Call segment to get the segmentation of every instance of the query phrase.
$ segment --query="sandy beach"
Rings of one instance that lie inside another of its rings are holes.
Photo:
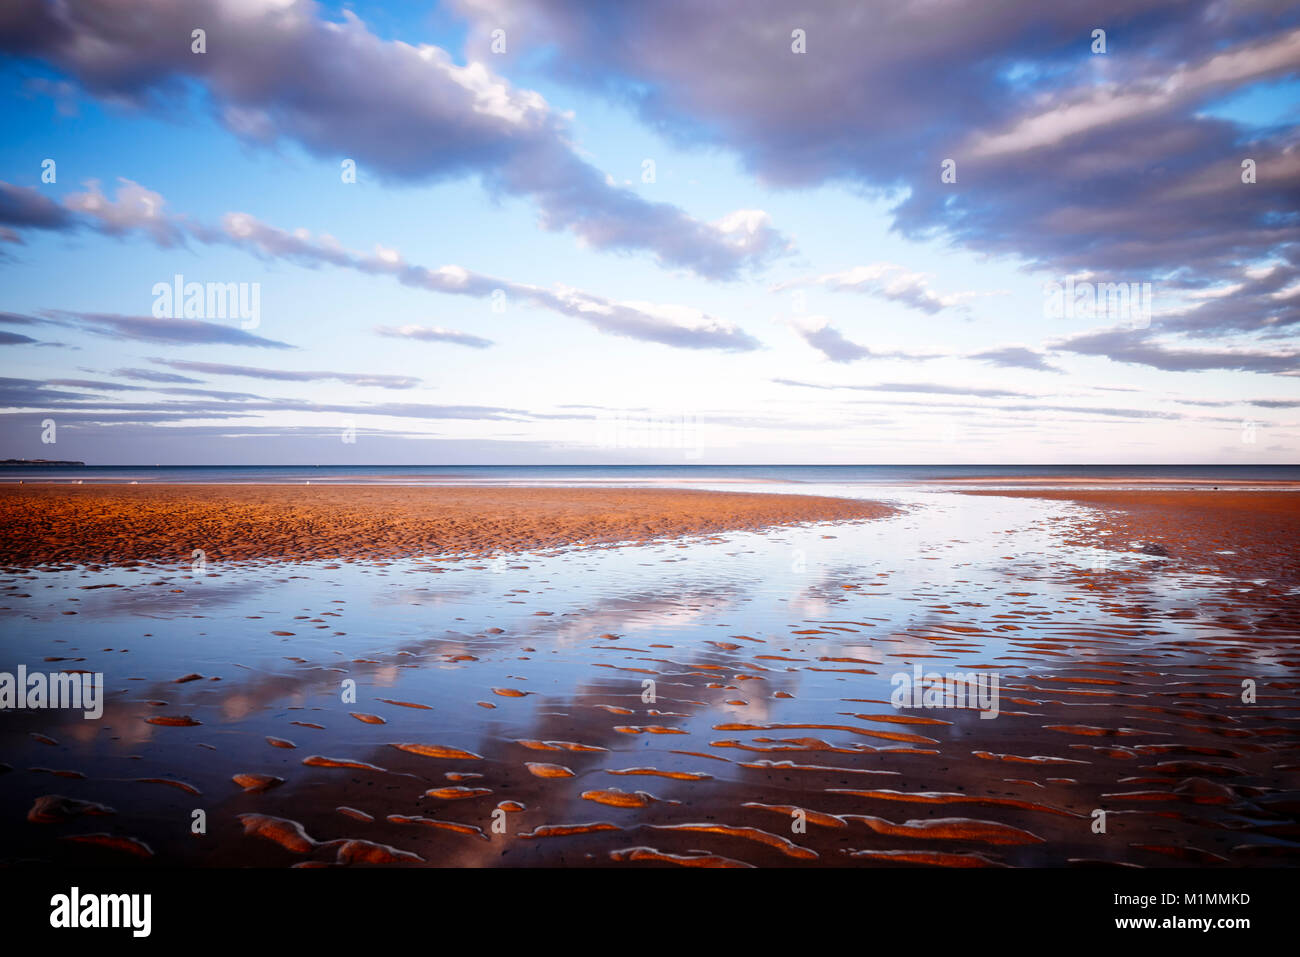
[[[202,549],[208,560],[304,560],[486,554],[619,542],[639,542],[799,523],[878,518],[892,510],[876,503],[806,495],[639,488],[535,488],[364,486],[211,485],[90,486],[0,485],[0,564],[23,565],[64,562],[97,564],[129,561],[190,562],[193,549]]]
[[[1107,488],[1006,490],[970,490],[964,494],[1043,499],[1073,502],[1099,509],[1096,519],[1076,524],[1064,540],[1075,543],[1090,541],[1112,549],[1124,549],[1136,540],[1163,552],[1163,556],[1246,578],[1267,577],[1292,584],[1300,580],[1300,489],[1247,491],[1226,487],[1218,489],[1111,489]]]
[[[5,559],[0,605],[10,655],[3,669],[103,674],[107,694],[100,720],[65,710],[14,710],[0,730],[0,860],[101,866],[1032,867],[1274,866],[1300,863],[1297,541],[1300,495],[1292,492],[1111,489],[914,491],[888,503],[812,496],[631,489],[55,486],[4,489]],[[998,678],[996,721],[959,703],[897,704],[897,681],[922,672]],[[527,547],[554,551],[489,568],[479,560],[428,561],[419,555]],[[560,548],[580,542],[643,541],[629,548]],[[209,550],[206,571],[188,568],[191,547]],[[207,813],[206,837],[188,829],[195,807]]]
[[[1022,488],[1075,487],[1090,489],[1116,488],[1120,490],[1144,491],[1167,488],[1210,490],[1221,489],[1240,489],[1244,488],[1300,491],[1300,483],[1292,480],[1259,478],[1247,479],[1174,477],[1151,475],[1116,477],[1100,477],[1093,475],[1060,474],[1048,476],[1007,475],[1003,476],[955,477],[923,480],[922,484],[953,486],[1005,486]]]

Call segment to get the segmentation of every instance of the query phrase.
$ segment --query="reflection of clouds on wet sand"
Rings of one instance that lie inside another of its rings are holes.
[[[382,609],[397,606],[440,606],[455,605],[482,595],[485,589],[478,588],[441,589],[427,588],[399,588],[380,591],[370,597],[369,604],[372,608]]]
[[[569,645],[583,642],[604,634],[615,634],[632,638],[648,637],[685,628],[719,614],[734,606],[744,592],[738,587],[725,586],[708,588],[697,586],[674,593],[670,596],[641,595],[603,599],[593,607],[585,607],[576,617],[551,624],[537,624],[533,630],[551,635],[560,643]]]
[[[214,573],[201,578],[182,576],[171,578],[146,575],[149,581],[137,581],[122,587],[73,592],[78,599],[77,610],[81,615],[98,618],[129,617],[151,617],[164,619],[225,609],[248,601],[266,589],[265,584],[254,580],[223,581]]]

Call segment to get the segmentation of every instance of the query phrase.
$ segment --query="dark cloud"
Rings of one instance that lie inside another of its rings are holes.
[[[908,270],[897,264],[882,262],[833,273],[782,282],[774,285],[771,291],[778,292],[788,289],[818,286],[835,291],[850,291],[897,303],[930,314],[936,314],[945,310],[967,310],[969,301],[976,298],[1004,293],[968,291],[942,293],[932,289],[930,275]]]
[[[1260,399],[1226,400],[1203,400],[1177,399],[1171,400],[1177,404],[1201,407],[1220,408],[1225,408],[1243,405],[1262,408],[1275,409],[1281,409],[1300,408],[1300,399],[1279,399],[1264,398]]]
[[[225,241],[258,254],[310,266],[327,265],[358,270],[367,274],[387,275],[408,286],[438,293],[485,299],[518,300],[586,322],[603,333],[681,348],[748,351],[760,348],[760,343],[734,324],[688,307],[644,302],[620,302],[571,287],[557,286],[552,289],[498,278],[451,265],[433,268],[407,263],[395,250],[382,249],[368,256],[348,251],[326,237],[315,239],[298,232],[290,232],[262,222],[248,214],[236,213],[224,217],[221,234],[208,241]]]
[[[0,324],[31,326],[43,325],[47,324],[47,320],[22,314],[0,312]]]
[[[792,321],[786,324],[810,346],[819,351],[832,362],[847,363],[872,356],[870,349],[850,341],[824,319],[819,318]]]
[[[116,0],[82,0],[74,5],[48,0],[10,0],[0,21],[0,50],[51,64],[96,96],[116,102],[177,105],[187,80],[203,84],[224,125],[247,142],[272,147],[280,140],[292,140],[319,157],[355,160],[360,178],[376,175],[390,180],[427,181],[478,176],[491,191],[530,198],[537,205],[542,228],[568,231],[597,249],[648,251],[666,266],[685,267],[710,278],[729,278],[788,250],[788,241],[761,216],[746,212],[706,224],[667,203],[652,202],[612,182],[573,151],[567,122],[534,91],[516,88],[487,69],[487,56],[461,67],[440,47],[386,41],[370,32],[353,11],[344,10],[337,22],[323,19],[320,5],[304,0],[259,6],[211,0],[136,0],[125,17]],[[197,24],[206,31],[206,54],[191,53],[189,37]]]
[[[42,381],[18,378],[0,377],[0,406],[14,408],[36,408],[45,407],[62,402],[94,399],[94,395],[78,392],[70,392],[50,388],[49,384]]]
[[[69,231],[82,227],[93,229],[106,235],[120,237],[142,232],[163,249],[183,245],[189,233],[202,231],[184,220],[166,213],[164,197],[126,178],[120,178],[115,196],[110,198],[103,193],[98,182],[92,179],[86,183],[87,191],[68,195],[61,204],[34,189],[0,181],[0,229],[7,224],[15,230],[4,229],[0,239],[20,243],[24,240],[16,229]]]
[[[240,328],[194,319],[166,318],[55,310],[41,318],[9,313],[0,314],[0,323],[28,326],[71,328],[101,336],[144,342],[185,346],[218,344],[283,349],[296,348],[288,344],[254,335]],[[139,378],[138,374],[128,377]]]
[[[1161,300],[1175,299],[1177,305],[1156,311],[1147,328],[1122,327],[1087,331],[1049,342],[1049,348],[1175,372],[1222,370],[1282,375],[1300,369],[1294,329],[1300,321],[1300,245],[1279,250],[1276,256],[1265,262],[1226,268],[1216,283],[1208,286],[1196,279],[1170,280],[1155,285],[1155,296]]]
[[[172,409],[163,406],[154,405],[146,408],[124,411],[117,409],[80,408],[69,406],[47,406],[42,407],[60,429],[68,425],[94,425],[111,423],[128,424],[161,423],[181,423],[197,418],[207,418],[186,410]],[[0,422],[22,422],[30,419],[29,415],[18,413],[2,413],[0,417]],[[218,418],[233,419],[250,417],[251,413],[226,410]],[[191,426],[186,426],[187,433]]]
[[[299,382],[324,381],[337,381],[351,385],[389,389],[410,389],[421,385],[421,380],[416,377],[390,374],[287,370],[262,368],[209,362],[153,358],[149,361],[175,369],[211,375],[235,376],[267,380]]]
[[[971,354],[967,357],[1001,367],[1018,368],[1059,373],[1063,371],[1047,362],[1044,355],[1029,348],[1017,346],[1008,346]]]
[[[152,198],[143,202],[135,193],[143,188],[124,180],[117,200],[79,204],[89,226],[117,236],[139,231],[166,249],[188,236],[206,244],[230,244],[264,258],[279,259],[312,268],[324,265],[352,269],[369,274],[390,276],[405,285],[439,293],[485,298],[510,297],[586,322],[603,333],[681,348],[749,351],[761,347],[759,342],[732,323],[686,307],[658,303],[620,302],[563,285],[550,289],[470,272],[458,266],[426,267],[406,263],[395,250],[383,249],[367,256],[347,250],[329,236],[314,238],[300,231],[289,232],[242,213],[226,214],[219,229],[164,214],[164,201],[158,194],[145,190]]]
[[[1151,330],[1120,329],[1088,332],[1049,343],[1053,350],[1107,358],[1116,362],[1144,365],[1165,371],[1178,372],[1219,370],[1264,373],[1285,373],[1300,370],[1300,352],[1293,349],[1219,349],[1191,348],[1156,340]]]
[[[175,373],[170,373],[157,370],[126,368],[113,370],[111,374],[118,377],[139,381],[168,384],[200,384],[204,381]]]
[[[825,318],[820,316],[809,316],[782,321],[810,346],[822,353],[830,362],[849,363],[868,358],[881,359],[898,359],[916,361],[923,361],[941,357],[937,354],[925,354],[900,351],[876,351],[849,340]]]
[[[493,341],[461,331],[437,327],[427,327],[412,325],[399,327],[378,326],[374,331],[379,335],[388,337],[412,339],[420,341],[442,342],[482,349],[494,345]]]
[[[1086,4],[1046,4],[1033,0],[954,0],[945,3],[865,4],[847,0],[792,7],[784,0],[752,0],[743,4],[688,1],[606,5],[596,17],[584,0],[458,0],[476,27],[467,48],[481,50],[496,27],[528,37],[529,66],[548,65],[553,75],[633,106],[648,123],[685,144],[727,149],[764,182],[792,188],[840,182],[874,195],[897,197],[894,226],[907,237],[943,236],[986,253],[1003,253],[1052,269],[1103,269],[1132,280],[1181,270],[1207,279],[1232,262],[1254,260],[1300,238],[1300,156],[1288,130],[1249,130],[1214,116],[1205,107],[1253,83],[1295,75],[1300,65],[1300,9],[1288,0],[1211,4],[1197,9],[1161,0],[1099,0]],[[1111,46],[1106,54],[1091,53],[1091,32],[1104,26]],[[1257,183],[1243,185],[1240,164],[1245,156],[1257,162]],[[806,54],[791,51],[791,30],[806,31]],[[941,163],[956,161],[956,183],[941,183]]]
[[[1169,291],[1183,294],[1187,306],[1158,316],[1152,323],[1160,330],[1186,336],[1213,338],[1244,333],[1256,333],[1265,337],[1295,336],[1294,327],[1300,323],[1300,244],[1277,251],[1277,257],[1266,263],[1239,267],[1230,271],[1219,284],[1206,287],[1189,279],[1190,288],[1169,284]]]
[[[121,237],[137,232],[145,233],[161,248],[170,248],[184,244],[187,232],[184,222],[168,215],[165,209],[165,199],[158,193],[128,179],[119,178],[116,194],[111,200],[102,192],[97,181],[92,180],[87,183],[87,192],[71,194],[63,203],[70,210],[81,215],[84,222],[98,231],[110,236]]]
[[[918,393],[942,395],[962,395],[987,398],[1028,397],[1033,394],[1009,390],[971,386],[957,386],[938,383],[892,383],[870,384],[820,384],[782,378],[775,378],[773,382],[789,386],[822,390],[838,390],[909,393]]]
[[[0,406],[16,409],[33,408],[57,415],[59,421],[139,423],[202,420],[242,419],[260,414],[305,413],[326,413],[345,416],[377,416],[404,419],[486,421],[521,423],[548,420],[589,420],[594,417],[586,413],[548,413],[509,407],[411,402],[354,403],[313,401],[293,398],[272,398],[246,393],[231,393],[205,389],[167,388],[156,390],[163,394],[195,397],[191,399],[139,402],[108,400],[95,393],[116,388],[143,391],[145,387],[125,386],[93,380],[37,380],[0,377]],[[67,386],[92,390],[84,392],[69,392],[52,386]]]
[[[74,223],[74,217],[55,201],[34,188],[17,186],[0,181],[0,225],[29,228],[59,230],[71,227]]]
[[[195,319],[161,318],[150,316],[127,316],[103,313],[71,312],[57,312],[59,321],[97,335],[143,342],[177,345],[208,345],[217,344],[282,349],[296,348],[286,343],[261,337],[239,328]]]
[[[70,379],[50,379],[47,384],[103,391],[140,391],[146,387],[128,385],[100,380]]]
[[[1187,417],[1177,413],[1158,410],[1088,406],[1032,404],[1010,404],[997,407],[1002,411],[1013,412],[1057,412],[1119,418],[1138,419],[1183,419]]]
[[[848,387],[868,391],[959,395],[966,395],[975,397],[994,398],[1021,395],[1026,394],[1010,390],[972,386],[954,386],[932,383],[886,383],[870,386],[854,386]]]
[[[642,302],[619,303],[571,289],[555,293],[539,289],[529,289],[524,293],[530,298],[566,315],[581,319],[604,333],[679,348],[744,352],[761,348],[759,341],[734,324],[699,312],[691,308]]]
[[[4,331],[0,331],[0,345],[17,345],[30,344],[42,347],[67,348],[64,344],[39,340],[23,334]],[[29,327],[49,326],[46,320],[20,314],[10,313],[0,313],[0,324]]]
[[[852,399],[853,404],[886,405],[891,408],[904,408],[921,413],[949,415],[954,411],[973,414],[994,429],[1023,426],[1023,414],[1063,414],[1082,416],[1077,421],[1087,422],[1091,418],[1142,420],[1186,420],[1236,422],[1240,420],[1230,417],[1192,417],[1176,412],[1148,409],[1062,404],[1044,402],[1004,401],[1010,399],[1041,398],[1035,394],[987,388],[951,386],[929,383],[888,383],[873,385],[820,384],[786,379],[773,379],[778,384],[821,390],[839,390],[949,396],[955,395],[990,401],[986,403],[931,401],[922,402],[907,398],[873,399]]]
[[[86,192],[71,193],[59,203],[32,188],[20,187],[0,180],[0,226],[7,224],[17,228],[59,231],[69,231],[84,227],[118,238],[141,232],[163,249],[183,245],[191,234],[204,238],[208,233],[202,227],[166,212],[166,201],[160,194],[126,178],[119,178],[115,195],[111,198],[103,192],[97,179],[86,182]],[[14,232],[9,241],[22,242],[21,235]]]
[[[182,387],[169,387],[153,389],[160,394],[205,397],[225,401],[241,402],[257,400],[265,401],[265,397],[257,394]]]

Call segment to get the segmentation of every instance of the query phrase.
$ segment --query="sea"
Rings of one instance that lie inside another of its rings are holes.
[[[1147,465],[1003,464],[969,465],[712,465],[708,464],[566,465],[348,465],[320,465],[50,466],[11,465],[0,468],[0,483],[32,482],[165,484],[170,483],[232,484],[495,485],[594,484],[621,486],[762,484],[904,486],[916,483],[961,485],[973,481],[1015,484],[1051,482],[1054,486],[1101,481],[1123,484],[1127,480],[1144,484],[1167,482],[1172,485],[1300,482],[1300,465],[1176,464]]]

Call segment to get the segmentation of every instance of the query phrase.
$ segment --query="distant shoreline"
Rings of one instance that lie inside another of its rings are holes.
[[[0,461],[0,467],[9,467],[13,468],[30,467],[40,468],[45,467],[88,467],[85,462],[68,460],[53,460],[37,459],[33,460],[19,459],[5,459]]]
[[[416,465],[88,466],[13,460],[0,473],[0,484],[145,485],[394,486],[706,487],[805,490],[835,496],[857,488],[855,495],[877,488],[897,487],[962,489],[976,487],[1136,487],[1273,488],[1300,487],[1300,464],[1068,465],[730,465],[699,463],[616,465]]]

